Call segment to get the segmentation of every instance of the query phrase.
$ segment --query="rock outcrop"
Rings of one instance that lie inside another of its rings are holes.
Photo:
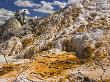
[[[0,30],[2,31],[0,34],[1,43],[5,41],[6,41],[12,37],[19,37],[27,34],[31,34],[32,32],[31,33],[32,29],[28,24],[24,25],[20,25],[22,24],[15,18],[9,18],[11,19],[7,20],[5,24],[1,26]]]
[[[0,80],[4,81],[5,80],[15,82],[23,82],[21,81],[28,82],[74,82],[72,81],[79,82],[94,82],[102,80],[110,79],[110,66],[109,62],[110,46],[110,37],[109,39],[110,33],[110,12],[110,8],[106,6],[102,7],[103,1],[97,0],[99,1],[93,0],[78,0],[78,2],[76,2],[59,11],[47,17],[35,20],[36,19],[29,19],[27,23],[23,25],[22,26],[16,18],[9,19],[5,24],[1,26],[0,31],[0,40],[0,54],[6,56],[12,56],[14,60],[15,59],[22,59],[22,60],[27,59],[31,61],[29,63],[29,61],[24,64],[17,64],[13,66],[14,65],[11,66],[13,70],[12,70],[8,72],[3,72],[3,66],[6,71],[10,66],[5,66],[4,64],[0,64],[1,65],[0,69],[1,69],[0,73],[3,73],[3,75],[0,74],[0,78],[4,78]],[[15,76],[9,77],[8,78],[9,74],[10,73],[14,75]],[[79,70],[82,75],[79,75]],[[17,60],[14,62],[18,63],[18,61]],[[107,5],[110,6],[109,2]],[[10,62],[13,63],[13,61]],[[19,70],[16,69],[19,68]]]
[[[1,44],[0,47],[1,51],[0,49],[0,54],[8,56],[14,55],[12,56],[19,55],[20,52],[22,48],[22,44],[19,38],[13,37],[7,41],[6,42]]]

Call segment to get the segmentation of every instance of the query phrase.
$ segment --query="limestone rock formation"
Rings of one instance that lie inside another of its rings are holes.
[[[17,19],[13,18],[9,19],[4,25],[0,26],[0,33],[0,46],[0,55],[8,56],[4,60],[8,59],[8,63],[11,60],[7,58],[11,56],[13,56],[12,60],[16,60],[15,62],[11,61],[8,66],[5,64],[0,63],[0,81],[23,82],[21,81],[28,82],[74,82],[72,81],[79,82],[93,82],[109,80],[110,78],[110,65],[109,61],[110,49],[110,13],[110,9],[108,6],[110,6],[110,4],[108,1],[107,6],[102,6],[103,2],[103,0],[79,0],[68,6],[67,7],[51,15],[40,19],[30,19],[23,25],[21,25]],[[25,59],[30,60],[20,64],[18,60],[23,60]],[[8,68],[12,68],[12,70],[7,70]],[[79,73],[80,71],[81,75],[77,73]],[[11,74],[12,76],[9,75]]]
[[[0,30],[2,31],[0,34],[1,43],[11,38],[12,37],[18,37],[23,36],[29,34],[33,33],[32,32],[32,29],[28,24],[22,25],[20,23],[16,18],[9,18],[11,19],[7,20],[5,24],[1,26]]]
[[[19,21],[15,18],[10,18],[10,19],[6,21],[4,25],[3,24],[1,28],[0,28],[2,31],[2,33],[0,35],[1,42],[3,42],[9,39],[10,38],[12,37],[10,36],[14,36],[15,31],[21,28],[21,25]]]
[[[19,38],[15,37],[12,37],[12,38],[5,42],[1,44],[0,43],[0,47],[1,51],[0,49],[0,54],[7,56],[9,56],[13,55],[14,56],[19,54],[22,48],[22,44]]]
[[[11,18],[5,22],[5,27],[8,32],[14,31],[18,29],[20,29],[21,25],[19,21],[15,18]]]

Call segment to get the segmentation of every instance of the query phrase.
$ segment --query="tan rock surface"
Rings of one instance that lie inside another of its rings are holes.
[[[29,21],[25,24],[20,26],[20,25],[16,19],[9,19],[6,23],[8,28],[7,29],[3,29],[3,27],[7,27],[4,25],[0,30],[4,32],[0,34],[1,43],[0,46],[0,57],[1,62],[0,73],[0,81],[5,81],[20,82],[24,81],[25,82],[62,82],[96,82],[99,80],[109,80],[110,78],[110,61],[109,63],[110,57],[109,58],[110,50],[110,28],[110,13],[109,15],[110,10],[109,8],[105,6],[103,8],[103,0],[82,0],[80,1],[72,4],[58,12],[55,13],[47,17],[42,18],[37,20],[33,19],[29,19]],[[4,55],[6,59],[7,59],[10,66],[5,65],[2,63],[5,63],[3,59]],[[22,62],[25,59],[29,60],[24,63],[25,62]],[[18,60],[22,57],[21,61]],[[11,24],[15,26],[11,27]],[[79,76],[82,79],[78,79]],[[107,5],[109,5],[110,6],[109,2]],[[10,67],[12,68],[10,71]],[[15,20],[17,21],[12,21]],[[11,55],[12,57],[9,56]],[[19,70],[16,69],[18,68]]]

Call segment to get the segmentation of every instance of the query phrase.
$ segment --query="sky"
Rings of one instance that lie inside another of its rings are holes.
[[[60,9],[65,7],[68,1],[69,0],[0,0],[0,8],[1,8],[14,12],[17,10],[28,9],[29,13],[30,11],[30,16],[40,16],[38,17],[46,16],[53,13],[58,10],[60,10]]]
[[[0,24],[3,23],[11,17],[14,16],[14,12],[17,10],[20,10],[21,13],[24,9],[27,10],[27,15],[29,15],[29,16],[37,18],[38,17],[44,17],[49,15],[61,9],[62,8],[63,8],[70,4],[74,4],[73,3],[81,1],[82,0],[0,0]],[[103,1],[103,3],[106,3],[107,0],[100,0],[98,1]],[[106,4],[102,6],[107,6]]]
[[[0,24],[5,22],[6,19],[7,21],[10,17],[14,16],[14,13],[16,10],[20,10],[21,13],[24,9],[27,10],[27,15],[31,16],[32,17],[44,17],[49,15],[61,9],[62,8],[66,7],[67,5],[73,3],[74,1],[78,1],[76,0],[0,0]]]

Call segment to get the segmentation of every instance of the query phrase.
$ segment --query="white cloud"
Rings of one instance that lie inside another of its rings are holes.
[[[42,0],[40,4],[33,3],[32,0],[18,0],[13,3],[18,6],[28,7],[32,7],[33,9],[31,10],[44,13],[48,13],[51,14],[55,12],[54,9],[53,5],[54,7],[55,5],[60,6],[58,7],[63,8],[67,6],[68,4],[72,4],[78,1],[82,1],[80,0],[68,0],[68,3],[65,2],[55,1],[51,3],[49,2],[43,1]],[[28,9],[27,12],[29,15]]]
[[[68,0],[68,4],[69,2],[70,4],[76,2],[78,0]]]
[[[55,8],[51,5],[53,4],[45,1],[41,1],[41,4],[37,4],[29,1],[30,0],[18,0],[13,3],[18,6],[28,7],[32,7],[33,8],[33,12],[34,11],[45,13],[51,13],[49,14],[54,13],[53,9]],[[29,15],[28,9],[27,12]]]
[[[67,3],[58,1],[55,1],[51,4],[53,5],[57,5],[61,8],[62,8],[66,7]]]
[[[68,4],[78,3],[82,1],[83,0],[68,0]]]
[[[51,3],[45,1],[41,1],[42,7],[42,9],[48,10],[52,10],[53,9],[53,5],[52,7]]]
[[[6,23],[4,22],[10,18],[10,17],[14,16],[14,12],[1,8],[0,11],[0,24]]]
[[[40,4],[38,8],[34,8],[33,11],[42,12],[43,13],[47,13],[51,14],[55,12],[53,9],[54,9],[54,8],[51,3],[45,1],[41,1],[41,6]]]
[[[18,0],[13,3],[18,6],[29,7],[33,7],[33,3],[31,1],[25,0],[26,1],[22,0]]]
[[[1,8],[0,11],[0,25],[4,23],[6,23],[4,22],[10,18],[10,17],[14,17],[14,12],[7,10],[3,8]],[[20,12],[21,13],[25,10],[27,10],[25,12],[27,13],[25,14],[30,14],[28,10],[28,9],[21,9]]]
[[[55,12],[54,10],[47,10],[39,8],[40,9],[33,9],[33,11],[42,12],[43,13],[47,13],[51,14]]]
[[[33,7],[35,8],[39,8],[43,5],[40,4],[37,4],[33,3]]]

